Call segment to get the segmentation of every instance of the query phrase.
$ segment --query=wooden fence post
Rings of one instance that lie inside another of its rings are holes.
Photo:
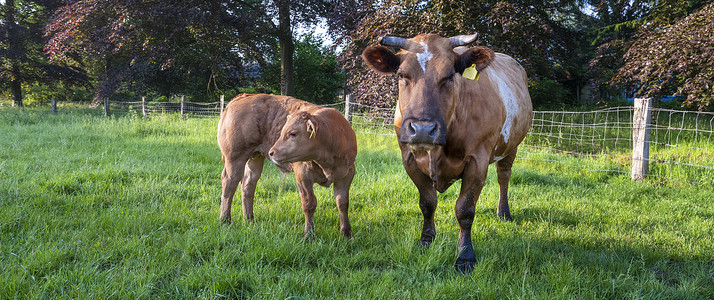
[[[109,104],[110,106],[109,98],[107,97],[105,98],[104,99],[104,104],[105,116],[108,117],[110,116],[110,111]]]
[[[631,176],[633,180],[641,181],[646,177],[648,172],[649,152],[649,139],[651,120],[651,110],[652,98],[635,98],[634,101],[633,124],[633,143],[632,166]]]
[[[223,94],[221,95],[220,96],[220,107],[221,105],[219,115],[222,114],[222,113],[224,109],[224,101],[225,99]]]
[[[147,118],[146,109],[146,101],[145,96],[142,96],[142,115],[144,120],[148,119]]]
[[[55,116],[57,113],[57,103],[55,98],[53,98],[55,97],[51,98],[52,112]]]
[[[352,94],[347,94],[345,97],[345,112],[344,112],[346,120],[351,123],[352,115],[351,108],[350,110],[350,105],[352,98]]]
[[[185,105],[185,95],[182,95],[181,97],[180,114],[180,119],[184,119],[184,117],[185,109],[184,111]]]

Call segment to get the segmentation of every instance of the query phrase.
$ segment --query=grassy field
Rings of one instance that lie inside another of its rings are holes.
[[[222,166],[215,136],[216,118],[179,120],[175,114],[142,120],[134,115],[105,118],[91,111],[65,110],[55,116],[46,109],[20,109],[0,107],[0,299],[217,298],[456,299],[600,299],[713,299],[714,291],[714,188],[708,186],[659,187],[653,182],[636,183],[619,174],[570,169],[541,162],[516,161],[510,188],[512,222],[499,221],[495,212],[498,190],[493,168],[477,206],[473,234],[477,263],[472,274],[458,275],[453,268],[459,228],[452,212],[459,184],[439,196],[440,202],[436,215],[437,239],[427,250],[417,246],[422,220],[417,203],[417,191],[403,170],[394,137],[389,130],[358,128],[357,176],[352,186],[350,213],[354,238],[348,240],[339,235],[337,210],[329,188],[316,187],[318,206],[315,216],[316,238],[308,243],[302,239],[303,215],[292,175],[283,176],[268,162],[256,192],[255,221],[246,224],[240,220],[240,204],[234,205],[234,225],[224,227],[218,223]],[[559,155],[560,160],[578,159]]]

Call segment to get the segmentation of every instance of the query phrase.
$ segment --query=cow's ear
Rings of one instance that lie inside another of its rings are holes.
[[[316,122],[313,121],[314,117],[310,116],[307,121],[306,123],[307,125],[307,132],[309,133],[309,137],[312,138],[314,138],[316,134],[317,128]]]
[[[495,57],[495,52],[491,49],[486,47],[478,46],[469,49],[460,55],[455,64],[455,71],[462,74],[464,70],[472,65],[476,65],[476,68],[479,72],[487,67],[493,61]]]
[[[385,47],[379,46],[372,46],[365,49],[362,54],[363,59],[371,69],[377,72],[382,74],[386,74],[395,73],[399,67],[400,63],[401,63],[399,57],[393,52]]]

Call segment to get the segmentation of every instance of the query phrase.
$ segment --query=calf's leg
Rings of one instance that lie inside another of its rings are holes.
[[[460,237],[457,249],[459,254],[455,266],[457,270],[462,273],[467,273],[471,271],[475,262],[474,252],[471,237],[471,230],[475,212],[475,205],[477,201],[484,184],[487,173],[488,162],[480,162],[472,158],[466,166],[463,174],[461,191],[455,205],[455,215],[460,227]]]
[[[508,201],[508,188],[509,182],[511,175],[511,171],[514,160],[516,156],[515,150],[514,152],[505,157],[501,161],[496,162],[498,181],[500,189],[498,206],[497,209],[497,215],[504,220],[508,221],[512,221]]]
[[[220,221],[225,224],[231,224],[231,209],[233,197],[243,175],[247,157],[232,157],[224,155],[223,157],[224,163],[224,168],[221,175],[222,181],[222,196],[220,208]]]
[[[300,178],[301,176],[298,175],[299,170],[296,170],[296,175],[297,185],[302,205],[302,209],[305,216],[305,221],[304,236],[307,238],[311,237],[314,233],[314,227],[313,218],[317,203],[316,198],[314,194],[313,187],[313,183],[311,180]]]
[[[340,230],[342,234],[346,237],[351,237],[351,227],[348,216],[349,202],[349,191],[354,175],[354,170],[350,170],[352,171],[344,178],[334,181],[333,191],[337,207],[338,207],[340,223]]]
[[[250,158],[247,162],[245,166],[243,178],[241,182],[241,190],[242,208],[243,216],[246,221],[249,221],[253,219],[253,208],[254,196],[257,183],[262,173],[265,158],[261,155],[257,154]]]

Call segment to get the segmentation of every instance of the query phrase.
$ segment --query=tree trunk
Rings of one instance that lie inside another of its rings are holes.
[[[280,45],[281,61],[281,95],[294,96],[293,64],[294,45],[292,37],[290,18],[290,1],[284,0],[278,2],[279,16],[279,20],[278,37]]]
[[[11,92],[13,96],[13,106],[21,107],[23,106],[22,97],[21,74],[20,60],[22,56],[21,42],[19,37],[18,28],[15,19],[15,0],[5,0],[5,21],[8,27],[7,36],[9,45],[8,46],[8,53],[7,57],[10,62]]]

